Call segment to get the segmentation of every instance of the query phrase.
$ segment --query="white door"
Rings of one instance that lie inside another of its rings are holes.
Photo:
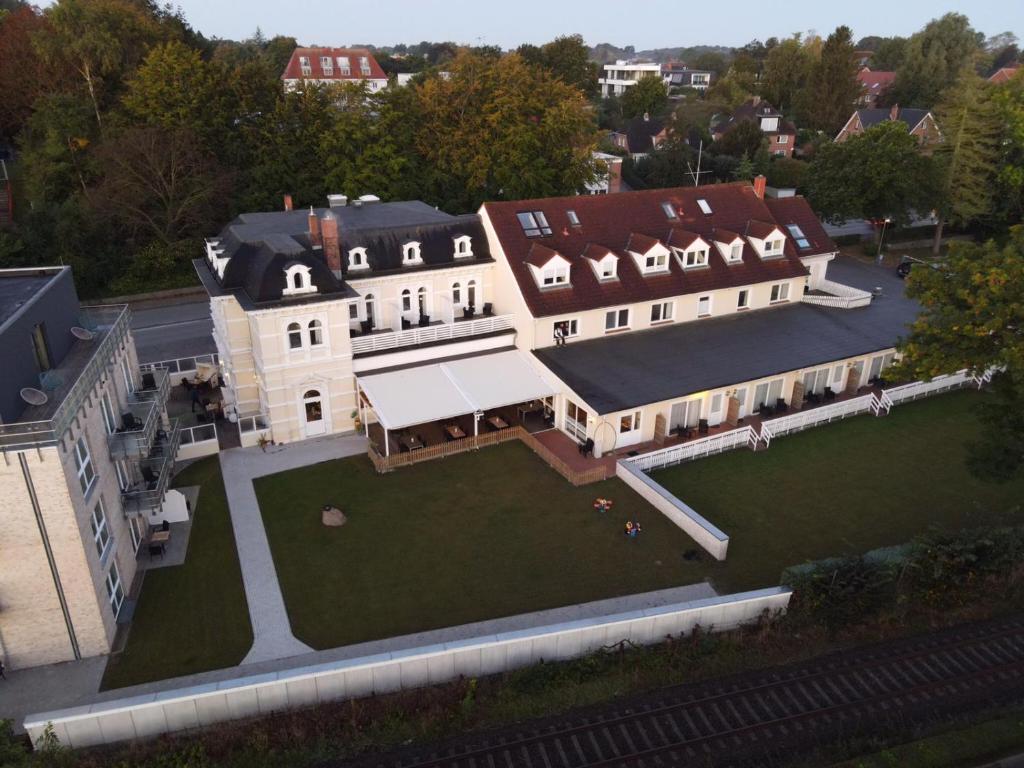
[[[670,416],[670,429],[673,430],[679,427],[696,427],[699,423],[702,401],[699,399],[692,399],[673,404]]]
[[[322,397],[319,390],[311,389],[304,392],[300,405],[304,436],[309,437],[324,434],[327,430]]]
[[[641,411],[636,411],[621,416],[619,420],[619,431],[616,443],[616,448],[625,447],[639,443],[641,439]]]
[[[740,419],[744,418],[747,412],[747,406],[746,399],[747,401],[748,388],[744,387],[736,390],[735,395],[739,405],[738,409],[737,418]]]

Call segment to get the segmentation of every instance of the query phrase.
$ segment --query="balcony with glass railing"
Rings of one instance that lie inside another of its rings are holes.
[[[132,394],[132,399],[139,402],[156,402],[162,410],[166,405],[170,390],[171,382],[169,370],[165,368],[152,368],[144,369],[140,368],[140,387]]]
[[[130,402],[120,416],[121,424],[109,437],[110,454],[112,459],[139,459],[149,456],[160,425],[161,410],[156,401]]]
[[[139,461],[137,467],[138,480],[122,492],[122,506],[126,515],[137,516],[157,511],[162,507],[172,474],[178,450],[180,438],[179,426],[177,420],[173,420],[169,430],[160,432],[153,444],[149,457]]]

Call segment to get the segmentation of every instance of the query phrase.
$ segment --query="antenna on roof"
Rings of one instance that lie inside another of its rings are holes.
[[[699,145],[697,167],[695,172],[688,160],[686,163],[695,187],[699,186],[700,174],[711,173],[710,171],[702,171],[701,169],[703,141],[701,138]]]

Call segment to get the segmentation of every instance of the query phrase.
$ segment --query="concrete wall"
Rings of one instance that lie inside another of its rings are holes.
[[[719,561],[726,560],[729,537],[687,505],[643,472],[626,462],[620,461],[616,465],[616,475],[677,526],[685,532],[704,549]]]
[[[495,635],[262,675],[29,716],[23,725],[35,743],[49,722],[61,743],[76,748],[157,735],[336,700],[351,699],[446,682],[462,676],[475,677],[523,667],[539,662],[574,658],[625,640],[638,644],[655,644],[667,636],[691,631],[695,625],[722,631],[755,620],[765,612],[785,611],[791,592],[779,587]]]

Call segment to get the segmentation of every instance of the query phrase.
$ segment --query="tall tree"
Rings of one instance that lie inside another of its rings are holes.
[[[841,128],[849,117],[854,103],[861,92],[861,85],[857,78],[858,66],[854,56],[855,51],[852,40],[852,32],[849,27],[839,26],[823,43],[820,59],[812,66],[808,87],[805,91],[806,102],[803,110],[809,126],[833,135]]]
[[[1003,122],[1003,135],[997,173],[996,217],[1003,224],[1021,222],[1024,218],[1024,70],[1020,70],[1009,82],[992,87],[991,98],[999,112]]]
[[[724,154],[739,158],[745,156],[751,159],[766,143],[766,139],[758,124],[752,120],[742,120],[726,132],[713,146],[713,151],[717,154]]]
[[[941,94],[959,75],[966,67],[972,64],[983,43],[983,35],[972,28],[966,15],[948,13],[942,17],[928,23],[923,30],[913,35],[908,41],[904,60],[896,72],[896,78],[888,93],[887,101],[910,107],[931,108],[938,102]]]
[[[940,268],[915,268],[910,275],[907,292],[924,307],[901,348],[904,357],[899,367],[903,377],[926,378],[963,369],[980,374],[994,367],[1004,370],[995,382],[996,398],[981,411],[985,428],[983,439],[971,447],[968,463],[973,472],[985,478],[999,481],[1013,478],[1024,465],[1024,228],[1015,227],[1004,245],[992,240],[984,244],[953,243]]]
[[[798,34],[783,41],[770,52],[767,57],[761,82],[761,93],[770,103],[791,115],[799,93],[805,88],[811,73],[813,61]]]
[[[824,144],[817,152],[808,171],[807,195],[812,206],[819,215],[836,220],[863,218],[875,220],[890,218],[898,224],[907,224],[913,212],[930,210],[934,200],[934,171],[931,159],[922,155],[917,140],[907,132],[906,125],[898,121],[886,121],[841,143]]]
[[[946,91],[936,113],[936,118],[943,131],[943,141],[934,149],[939,184],[936,209],[939,221],[935,233],[933,251],[937,254],[940,248],[943,226],[946,220],[961,226],[991,216],[994,206],[994,192],[1002,141],[1004,121],[998,107],[993,101],[986,83],[970,69],[965,69],[953,87]]]
[[[141,61],[147,48],[160,37],[162,29],[146,4],[127,0],[59,0],[45,11],[50,31],[35,38],[41,52],[50,62],[68,61],[85,83],[92,104],[97,124],[102,126],[101,110],[102,92],[105,85],[115,85]]]
[[[873,71],[896,71],[902,64],[906,54],[907,44],[907,39],[899,36],[880,38],[877,48],[868,65]]]
[[[565,83],[576,87],[589,99],[597,94],[598,67],[589,58],[589,50],[580,34],[568,36],[561,36],[541,47],[541,62],[549,71]]]
[[[625,91],[620,98],[623,116],[627,119],[648,114],[653,117],[662,114],[668,105],[668,94],[664,83],[659,75],[649,75],[639,79],[636,84]]]
[[[37,54],[32,43],[33,37],[46,33],[46,23],[42,15],[32,6],[23,5],[8,12],[0,21],[0,140],[11,141],[21,129],[31,114],[34,103],[41,95],[67,87],[69,72],[58,62],[48,63]]]

